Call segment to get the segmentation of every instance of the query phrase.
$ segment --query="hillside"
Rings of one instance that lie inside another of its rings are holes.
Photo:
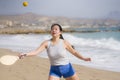
[[[120,27],[120,20],[110,19],[86,19],[78,18],[80,19],[73,18],[61,17],[57,17],[40,15],[32,13],[25,13],[27,14],[11,15],[0,15],[0,29],[1,27],[0,33],[4,32],[6,33],[12,30],[13,30],[13,33],[15,29],[16,31],[17,29],[18,33],[21,33],[22,30],[22,32],[26,31],[25,32],[27,31],[28,34],[29,30],[31,33],[33,30],[33,33],[35,29],[36,31],[37,32],[42,32],[40,31],[45,32],[47,30],[48,32],[48,30],[53,23],[57,23],[61,25],[63,26],[61,27],[63,27],[65,31],[71,31],[71,28],[92,28],[107,27]],[[73,29],[72,31],[74,31]]]

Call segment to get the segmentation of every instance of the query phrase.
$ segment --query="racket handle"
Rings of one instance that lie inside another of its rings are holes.
[[[28,55],[26,54],[20,54],[19,59],[22,59]]]

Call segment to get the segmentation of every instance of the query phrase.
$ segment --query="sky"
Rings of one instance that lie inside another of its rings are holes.
[[[114,12],[120,12],[120,0],[0,0],[0,15],[6,15],[17,14],[21,14],[30,12],[42,15],[53,16],[61,16],[73,18],[97,18],[102,17],[109,14],[109,13]],[[22,4],[24,1],[28,1],[29,3],[30,4],[26,7],[23,7]]]

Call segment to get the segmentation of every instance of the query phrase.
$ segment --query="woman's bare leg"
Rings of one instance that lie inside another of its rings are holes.
[[[76,73],[72,76],[67,78],[65,79],[67,80],[79,80],[79,78]]]
[[[60,80],[60,78],[58,77],[53,76],[49,76],[48,80]]]

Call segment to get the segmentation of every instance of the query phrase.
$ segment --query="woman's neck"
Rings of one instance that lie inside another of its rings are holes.
[[[59,37],[54,37],[53,36],[52,41],[55,42],[59,41]]]

